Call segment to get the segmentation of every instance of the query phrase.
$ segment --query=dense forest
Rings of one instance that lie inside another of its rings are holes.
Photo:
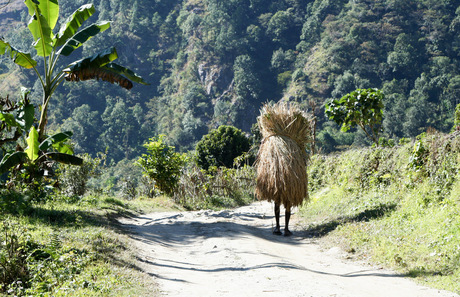
[[[414,137],[430,127],[447,133],[452,129],[455,107],[460,101],[460,1],[448,0],[318,0],[314,1],[284,0],[172,0],[166,1],[128,0],[124,1],[94,0],[97,13],[91,18],[112,21],[110,29],[85,43],[75,54],[88,55],[115,44],[121,62],[149,82],[149,86],[139,85],[128,91],[105,82],[65,82],[56,92],[51,103],[50,130],[72,130],[75,152],[93,155],[106,151],[108,159],[115,164],[124,159],[132,160],[144,151],[142,144],[155,135],[166,134],[169,143],[181,151],[194,149],[196,142],[212,129],[222,125],[233,125],[249,133],[263,103],[280,99],[299,102],[302,107],[316,115],[319,145],[325,153],[342,146],[369,144],[364,134],[358,130],[341,133],[338,126],[324,116],[324,104],[332,98],[339,98],[357,88],[380,88],[385,95],[383,133],[386,138]],[[18,48],[30,52],[32,39],[26,26],[28,19],[27,11],[22,1],[16,0],[0,10],[0,33],[4,39]],[[19,68],[5,56],[0,56],[0,96],[17,97],[21,85],[31,88],[34,105],[38,105],[40,96],[38,82],[33,72]],[[60,22],[86,1],[61,0]]]

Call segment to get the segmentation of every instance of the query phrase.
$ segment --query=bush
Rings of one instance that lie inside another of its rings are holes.
[[[228,168],[233,168],[234,159],[239,156],[248,151],[250,147],[250,140],[245,136],[241,130],[231,126],[222,125],[218,128],[210,131],[210,133],[206,135],[197,143],[196,150],[196,161],[199,166],[207,171],[212,166],[224,166]]]
[[[162,192],[169,195],[173,194],[181,175],[181,171],[186,161],[186,155],[175,152],[175,147],[166,145],[164,142],[165,135],[159,135],[158,137],[150,138],[150,142],[143,145],[148,150],[148,154],[144,154],[137,160],[137,164],[143,169],[143,174],[151,179],[155,181],[155,187],[159,189]]]
[[[105,158],[105,154],[97,158],[92,158],[87,154],[81,157],[83,158],[83,165],[79,166],[63,165],[61,163],[59,173],[60,190],[63,195],[70,197],[79,196],[83,196],[87,190],[87,185],[90,178],[98,175],[99,167],[101,163]]]

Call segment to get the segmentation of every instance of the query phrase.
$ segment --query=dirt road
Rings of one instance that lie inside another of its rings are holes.
[[[275,236],[271,231],[274,223],[273,206],[266,202],[257,202],[251,205],[232,210],[219,211],[177,212],[154,213],[120,221],[132,234],[133,243],[137,246],[142,268],[158,282],[160,290],[157,295],[164,296],[303,296],[324,297],[328,296],[347,297],[374,296],[397,297],[424,296],[448,297],[459,296],[453,293],[431,289],[417,285],[410,280],[392,272],[346,260],[346,254],[338,248],[333,248],[327,251],[321,251],[314,239],[306,238],[295,222],[295,214],[293,215],[294,223],[291,230],[295,234],[291,237]]]

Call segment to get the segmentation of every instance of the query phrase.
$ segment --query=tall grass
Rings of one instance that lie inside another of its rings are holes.
[[[312,201],[301,208],[301,214],[305,221],[307,230],[312,236],[325,237],[329,243],[342,245],[346,250],[360,257],[366,257],[375,262],[390,267],[435,287],[451,290],[460,294],[460,133],[448,135],[434,133],[429,135],[421,135],[416,141],[392,148],[374,148],[353,150],[338,154],[326,156],[314,156],[309,167],[309,176]]]

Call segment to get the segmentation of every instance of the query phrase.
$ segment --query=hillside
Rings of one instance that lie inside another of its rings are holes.
[[[117,47],[121,62],[149,81],[149,86],[136,85],[130,92],[103,82],[65,83],[56,93],[52,103],[52,127],[75,131],[73,138],[77,152],[95,153],[107,150],[109,159],[116,162],[138,156],[142,150],[141,144],[154,135],[166,134],[172,144],[183,151],[193,149],[196,142],[211,129],[223,124],[230,124],[249,132],[263,102],[283,99],[300,102],[307,110],[314,107],[318,120],[318,138],[324,151],[332,151],[343,145],[364,145],[368,142],[360,132],[339,133],[336,125],[325,119],[323,108],[327,99],[340,97],[356,88],[376,87],[382,89],[385,95],[384,135],[388,138],[414,137],[430,127],[447,133],[453,125],[454,108],[460,101],[460,71],[459,67],[460,41],[460,1],[411,0],[343,1],[243,0],[221,1],[214,0],[152,1],[142,0],[108,1],[94,0],[98,13],[91,18],[113,21],[110,29],[89,41],[76,54],[88,54],[113,45]],[[26,26],[27,19],[23,2],[18,0],[0,10],[0,32],[6,41],[23,50],[28,50],[32,41]],[[33,96],[37,105],[40,96],[33,72],[18,69],[5,57],[0,57],[0,95],[17,96],[19,84],[34,89]],[[85,2],[62,0],[61,5],[61,21]]]
[[[460,209],[460,132],[447,135],[433,134],[422,134],[416,141],[390,148],[365,148],[349,150],[345,152],[326,156],[318,155],[312,157],[309,168],[309,184],[311,192],[311,201],[303,206],[300,211],[305,223],[307,233],[312,237],[320,239],[330,246],[340,246],[349,253],[350,257],[389,267],[428,286],[447,289],[456,293],[460,293],[460,221],[458,216]]]

